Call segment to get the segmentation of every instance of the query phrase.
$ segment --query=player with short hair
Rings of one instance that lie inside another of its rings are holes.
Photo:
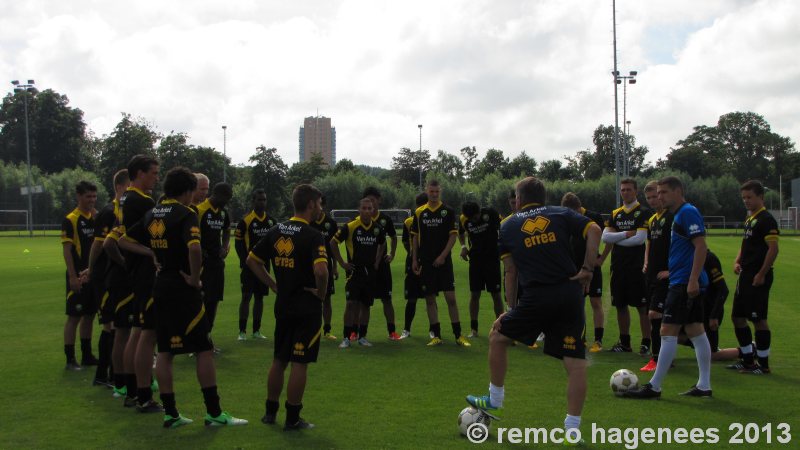
[[[661,337],[660,332],[662,321],[664,305],[669,288],[669,273],[668,266],[673,216],[671,212],[664,207],[657,193],[658,181],[649,181],[644,188],[647,204],[655,212],[648,220],[648,227],[644,268],[647,284],[647,296],[649,303],[648,315],[651,325],[651,351],[652,357],[648,363],[639,370],[648,372],[655,370],[661,345]]]
[[[491,207],[481,208],[476,202],[465,202],[462,206],[462,213],[459,219],[459,240],[461,244],[460,257],[469,263],[469,270],[470,302],[469,307],[471,332],[469,338],[478,337],[478,323],[479,303],[481,291],[486,290],[492,298],[496,318],[503,312],[504,308],[500,297],[501,287],[500,261],[497,246],[497,240],[501,219],[499,213]],[[469,247],[465,239],[465,235],[469,243]]]
[[[326,245],[326,252],[328,255],[328,262],[329,280],[327,294],[323,302],[323,338],[330,340],[337,340],[336,336],[331,334],[332,307],[331,300],[332,296],[335,292],[334,285],[334,280],[337,280],[339,275],[336,260],[332,257],[331,248],[331,243],[338,229],[338,224],[334,219],[325,213],[326,203],[326,198],[323,194],[321,202],[323,210],[318,219],[309,224],[323,235]]]
[[[113,387],[115,378],[113,367],[112,355],[116,332],[113,326],[115,304],[108,283],[112,266],[111,262],[103,250],[103,244],[106,238],[115,226],[118,218],[121,214],[120,210],[119,199],[130,183],[126,169],[122,169],[115,174],[112,182],[115,195],[113,199],[99,211],[95,219],[95,231],[89,258],[89,277],[92,282],[96,304],[98,309],[99,323],[103,326],[98,343],[98,349],[99,357],[93,385],[103,385]],[[120,359],[118,367],[122,367]],[[124,380],[119,386],[124,386]]]
[[[250,299],[254,298],[253,309],[253,326],[252,339],[267,339],[260,331],[263,312],[263,299],[269,292],[268,288],[258,280],[246,264],[246,260],[249,253],[255,245],[266,233],[277,222],[266,213],[267,196],[265,191],[259,188],[254,190],[251,195],[252,205],[252,210],[240,220],[235,231],[235,249],[240,262],[240,279],[242,298],[239,308],[239,331],[238,340],[243,341],[247,339],[246,330],[250,307]]]
[[[98,361],[92,354],[91,339],[93,317],[97,309],[93,294],[93,289],[88,277],[89,271],[89,258],[95,230],[94,206],[97,198],[97,186],[87,181],[81,181],[74,186],[78,206],[63,218],[61,228],[61,240],[66,268],[66,296],[65,313],[67,317],[64,327],[64,351],[66,358],[66,370],[82,370],[75,357],[75,345],[76,331],[80,323],[80,336],[83,365],[96,365]]]
[[[432,330],[433,336],[428,346],[442,345],[441,333],[436,298],[438,292],[443,291],[457,345],[471,347],[470,342],[462,335],[455,293],[455,285],[451,252],[458,233],[458,222],[454,209],[441,202],[441,187],[437,180],[429,180],[426,189],[428,203],[416,209],[412,223],[412,265],[414,272],[420,274],[425,295],[428,315]]]
[[[207,199],[210,187],[210,181],[208,177],[204,174],[199,172],[194,174],[197,180],[197,186],[194,192],[193,191],[190,207],[197,212],[197,205],[204,202]]]
[[[734,272],[739,276],[733,302],[732,315],[735,331],[742,357],[740,362],[729,367],[743,373],[760,375],[770,373],[769,360],[771,341],[771,333],[767,320],[769,297],[769,292],[773,282],[773,266],[778,254],[779,228],[775,219],[764,207],[764,186],[759,180],[749,180],[742,185],[740,189],[742,200],[749,214],[744,224],[744,232],[741,247],[734,263]],[[753,337],[747,320],[753,321],[755,332],[755,350],[758,362],[754,360]]]
[[[616,352],[631,352],[630,319],[629,307],[637,308],[639,315],[642,337],[639,354],[647,356],[651,344],[650,327],[647,311],[647,294],[645,284],[645,276],[642,271],[644,263],[645,245],[647,234],[647,219],[652,215],[641,206],[637,199],[637,182],[631,178],[626,178],[620,181],[620,193],[624,204],[612,212],[609,222],[603,231],[602,240],[606,244],[600,261],[604,261],[609,251],[611,251],[611,278],[610,285],[612,304],[616,309],[620,335],[619,341],[609,351]]]
[[[593,313],[594,333],[594,341],[589,351],[593,353],[602,351],[602,340],[604,336],[604,314],[602,302],[602,289],[603,281],[600,256],[598,253],[598,260],[595,266],[593,276],[586,295],[590,296],[590,304]],[[566,192],[561,200],[561,206],[571,209],[582,215],[588,217],[602,229],[604,228],[604,220],[601,214],[584,208],[580,199],[574,192]],[[583,239],[573,239],[573,256],[575,264],[582,264],[585,252],[586,241]]]
[[[201,234],[201,245],[203,257],[202,288],[204,300],[210,328],[213,330],[219,302],[223,301],[224,293],[224,276],[225,260],[230,249],[230,217],[225,207],[231,199],[233,194],[231,185],[227,183],[216,183],[213,188],[211,197],[197,205],[197,214],[199,219]],[[215,352],[220,351],[215,346]]]
[[[397,245],[397,235],[392,218],[380,210],[380,204],[382,199],[380,191],[376,188],[371,186],[365,189],[361,198],[368,198],[373,202],[374,212],[373,221],[377,222],[384,231],[390,242],[390,246],[384,246],[381,262],[377,270],[377,279],[375,287],[375,294],[376,298],[380,298],[383,305],[383,310],[387,325],[388,338],[391,340],[399,340],[400,338],[396,331],[395,318],[395,313],[392,301],[392,288],[393,284],[390,264],[395,257]],[[360,319],[360,323],[364,325],[368,324],[369,320],[369,309],[365,311],[366,317]]]
[[[699,370],[699,377],[695,385],[681,395],[696,397],[712,397],[712,391],[710,379],[711,353],[710,343],[704,328],[704,299],[709,282],[704,266],[708,251],[705,239],[705,228],[703,219],[699,211],[685,200],[683,183],[676,177],[668,176],[659,180],[657,190],[659,199],[665,208],[672,212],[673,218],[669,254],[669,288],[664,305],[661,333],[661,349],[654,374],[650,381],[638,389],[626,391],[623,395],[631,398],[642,399],[661,398],[662,384],[677,352],[678,336],[682,326],[694,347]]]
[[[379,280],[378,270],[383,258],[386,236],[386,231],[374,218],[374,201],[369,198],[363,198],[359,205],[359,217],[341,226],[334,238],[334,243],[331,247],[333,256],[346,272],[347,280],[345,289],[346,303],[344,322],[344,337],[339,347],[347,348],[351,345],[348,337],[355,329],[356,319],[360,319],[358,330],[358,344],[364,346],[371,347],[372,345],[367,339],[369,308],[373,305]],[[338,245],[344,242],[347,252],[347,261],[343,260]]]
[[[489,395],[479,396],[467,395],[467,402],[478,409],[491,411],[501,408],[504,402],[504,384],[507,367],[507,348],[515,339],[530,346],[542,330],[547,337],[544,346],[544,353],[562,360],[567,373],[567,415],[564,423],[566,432],[574,435],[580,424],[587,383],[584,338],[585,323],[584,312],[584,292],[591,280],[596,262],[601,230],[591,219],[565,207],[545,206],[546,192],[543,182],[535,177],[527,177],[516,184],[519,211],[503,221],[500,232],[499,245],[506,276],[505,283],[507,300],[511,308],[494,322],[489,339],[489,362],[490,376]],[[571,239],[586,239],[586,251],[579,270],[574,263]],[[517,301],[518,280],[522,290]]]
[[[197,183],[196,177],[186,168],[176,166],[167,173],[163,187],[166,199],[150,211],[139,221],[127,230],[119,244],[133,253],[145,255],[154,254],[160,266],[153,289],[154,306],[159,310],[156,320],[158,349],[156,373],[160,387],[160,396],[165,408],[150,400],[145,404],[140,404],[140,409],[164,410],[163,428],[176,428],[193,422],[180,414],[177,409],[173,383],[173,355],[191,352],[196,353],[196,373],[202,392],[207,412],[204,423],[208,427],[246,425],[248,421],[234,417],[221,409],[218,392],[215,365],[212,354],[213,346],[209,335],[210,329],[200,291],[200,275],[202,259],[200,244],[200,231],[196,214],[188,207]]]
[[[411,326],[415,316],[417,300],[424,297],[420,276],[414,272],[412,265],[412,255],[411,240],[412,242],[411,228],[414,216],[412,215],[405,219],[403,225],[402,242],[407,254],[405,264],[404,295],[406,300],[404,327],[400,337],[402,340],[411,336]],[[415,209],[424,205],[428,202],[428,196],[425,192],[418,194],[415,198]]]
[[[253,249],[247,259],[247,264],[259,280],[276,292],[276,301],[274,309],[276,321],[274,355],[268,378],[266,408],[262,423],[274,425],[279,407],[279,401],[283,386],[285,369],[292,363],[287,388],[285,431],[314,428],[300,416],[303,395],[306,385],[308,363],[316,362],[319,351],[319,340],[321,333],[321,311],[328,284],[328,260],[323,236],[308,224],[318,218],[322,210],[321,203],[322,193],[312,185],[302,184],[295,187],[292,194],[294,217],[270,229]],[[275,279],[271,277],[264,266],[271,261],[274,269]]]

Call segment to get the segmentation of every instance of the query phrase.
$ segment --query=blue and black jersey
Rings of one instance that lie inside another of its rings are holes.
[[[674,214],[672,227],[668,266],[670,274],[669,281],[670,285],[688,284],[689,279],[692,269],[695,248],[692,240],[706,235],[703,219],[696,207],[688,203],[683,203]],[[708,275],[702,270],[698,281],[701,288],[708,287]]]

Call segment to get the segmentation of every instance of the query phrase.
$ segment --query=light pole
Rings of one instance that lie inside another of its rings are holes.
[[[422,166],[422,129],[423,125],[419,124],[418,126],[419,130],[419,159],[420,157],[419,165],[420,163],[419,170],[419,178],[420,190],[424,189],[422,178],[423,167]]]
[[[615,79],[616,84],[623,84],[623,124],[630,124],[626,117],[627,101],[627,84],[636,84],[636,77],[638,73],[637,71],[630,71],[628,76],[622,76],[617,72],[615,72]],[[625,177],[629,176],[629,165],[630,151],[627,132],[623,131],[626,139],[625,143],[625,147],[623,150],[623,173]]]
[[[226,133],[227,127],[226,125],[222,125],[223,135],[223,182],[227,182],[226,171],[227,162],[226,157]]]
[[[28,214],[28,225],[29,237],[33,237],[33,231],[32,226],[33,222],[32,211],[32,175],[30,157],[29,132],[28,117],[28,93],[32,93],[35,92],[35,80],[29,79],[26,84],[22,84],[17,80],[11,81],[15,92],[23,92],[25,119],[25,137],[27,168]]]
[[[625,121],[627,128],[625,132],[626,160],[625,168],[626,166],[625,175],[629,177],[631,152],[630,145],[630,127],[632,121],[629,120]]]
[[[614,67],[612,73],[614,77],[614,140],[613,140],[615,164],[615,202],[615,206],[620,204],[620,194],[619,190],[620,184],[620,158],[619,139],[618,106],[618,79],[619,73],[617,69],[617,53],[616,30],[616,1],[612,0],[613,43],[613,61]]]

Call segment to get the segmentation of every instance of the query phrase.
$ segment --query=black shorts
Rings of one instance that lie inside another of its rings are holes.
[[[129,329],[138,323],[138,313],[134,299],[134,295],[130,288],[126,286],[114,286],[109,288],[109,298],[113,311],[112,320],[115,328],[125,329]]]
[[[603,281],[602,270],[599,266],[594,269],[592,280],[591,280],[588,292],[585,295],[591,298],[598,297],[602,297],[603,289]]]
[[[66,291],[65,314],[69,316],[92,316],[97,310],[97,305],[95,299],[93,283],[90,282],[82,285],[80,292],[74,292],[70,289],[68,277],[66,274]]]
[[[377,276],[375,284],[374,293],[375,298],[384,299],[391,299],[392,293],[392,283],[393,283],[390,263],[383,261],[379,264],[377,271]]]
[[[104,324],[113,322],[113,316],[114,310],[109,291],[105,286],[105,283],[98,280],[92,283],[94,292],[93,293],[98,313],[98,321],[101,325]]]
[[[491,257],[483,258],[478,256],[474,259],[470,259],[469,264],[469,284],[471,292],[479,292],[484,290],[490,293],[500,292],[502,283],[501,271],[499,258]]]
[[[133,326],[149,329],[155,329],[155,320],[152,309],[153,301],[153,287],[155,280],[155,272],[142,267],[137,272],[134,278],[133,287],[135,308],[136,315]]]
[[[529,346],[535,342],[540,333],[545,333],[544,353],[559,359],[566,357],[585,359],[585,346],[584,342],[585,324],[583,288],[576,281],[556,285],[527,288],[525,293],[516,306],[501,318],[500,333],[511,339],[522,342]]]
[[[375,272],[371,272],[366,274],[354,273],[348,273],[345,288],[346,301],[355,301],[370,307],[374,304],[376,279],[375,281]],[[357,271],[364,269],[353,269]]]
[[[329,263],[328,268],[328,287],[326,296],[330,299],[335,293],[335,281],[333,273],[333,265]]]
[[[321,314],[315,313],[313,314],[276,316],[276,324],[274,336],[274,358],[282,362],[312,363],[317,361],[320,343],[320,336],[322,332],[322,319]]]
[[[158,310],[156,325],[158,352],[175,354],[196,353],[212,350],[213,344],[209,336],[210,328],[206,317],[204,305],[199,291],[187,285],[182,280],[170,282],[157,281],[154,296],[155,306]]]
[[[649,310],[660,313],[664,313],[664,307],[669,288],[669,279],[662,280],[654,279],[652,280],[647,280],[647,287],[648,293],[647,297],[649,302]]]
[[[423,262],[420,276],[422,284],[423,293],[427,296],[435,296],[440,292],[447,292],[455,290],[455,286],[452,260],[449,257],[442,266],[434,267],[431,262]]]
[[[705,293],[701,292],[698,296],[690,299],[686,291],[688,285],[682,284],[676,284],[669,286],[664,308],[662,323],[676,325],[685,325],[693,323],[703,323],[704,316],[703,312],[705,299]]]
[[[244,294],[253,294],[267,296],[269,292],[269,288],[257,278],[255,274],[251,271],[249,267],[246,266],[241,269],[240,278],[241,292]]]
[[[209,267],[204,266],[201,276],[203,299],[206,304],[210,302],[218,302],[223,300],[224,286],[224,265],[220,266],[216,265]]]
[[[424,292],[422,288],[421,277],[415,274],[409,268],[406,272],[404,282],[404,298],[407,300],[415,299],[424,298]]]
[[[640,270],[616,271],[612,268],[611,275],[610,290],[611,292],[612,306],[619,307],[629,306],[638,308],[648,306],[647,293],[645,282],[645,276]]]
[[[752,284],[755,273],[751,272],[742,271],[739,276],[734,297],[732,311],[732,317],[745,318],[754,322],[767,319],[768,311],[769,292],[773,281],[773,269],[766,274],[764,284],[755,288]]]
[[[153,295],[145,301],[139,304],[139,327],[145,330],[155,330],[157,326],[156,309],[155,301]]]

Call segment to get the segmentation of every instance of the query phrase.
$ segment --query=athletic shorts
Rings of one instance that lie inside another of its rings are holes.
[[[647,287],[648,293],[647,297],[649,302],[649,310],[660,313],[664,313],[664,306],[667,296],[669,288],[669,279],[663,280],[653,279],[651,280],[647,280]]]
[[[335,294],[335,282],[333,272],[333,265],[329,263],[328,268],[328,282],[327,297],[330,298]]]
[[[133,327],[139,327],[149,329],[155,329],[155,321],[152,308],[153,302],[153,287],[155,280],[155,272],[144,268],[140,267],[134,277],[133,288],[136,315]]]
[[[312,363],[317,361],[320,343],[319,342],[322,331],[322,318],[320,313],[313,314],[277,316],[274,337],[274,358],[282,362]]]
[[[408,300],[424,298],[424,293],[421,282],[421,277],[415,274],[410,270],[406,272],[404,283],[404,298]]]
[[[113,286],[108,288],[110,304],[113,310],[112,320],[115,328],[125,329],[129,329],[138,323],[138,312],[135,307],[134,295],[130,288],[126,286]]]
[[[664,307],[662,324],[683,325],[694,323],[703,323],[704,317],[703,311],[705,300],[705,293],[701,292],[697,297],[689,298],[686,290],[688,285],[682,284],[669,285]]]
[[[207,304],[210,302],[218,302],[223,300],[224,286],[224,265],[218,266],[204,267],[201,276],[203,299]]]
[[[105,283],[98,280],[92,283],[94,292],[93,293],[98,313],[98,321],[100,325],[113,322],[114,305],[112,303],[109,290],[105,287]]]
[[[145,301],[139,304],[140,309],[139,312],[139,326],[144,330],[155,330],[157,326],[156,311],[156,307],[154,297],[152,296]]]
[[[375,298],[384,299],[391,299],[392,293],[392,283],[393,283],[390,263],[383,261],[379,264],[377,271],[377,278],[376,278],[374,294]]]
[[[488,257],[484,258],[478,256],[474,259],[470,259],[469,264],[469,280],[470,292],[476,292],[485,291],[490,293],[501,292],[502,279],[499,258]]]
[[[751,272],[742,271],[739,276],[734,297],[732,312],[732,317],[742,318],[746,318],[754,322],[767,319],[768,311],[769,292],[773,281],[773,269],[766,274],[764,284],[757,287],[752,286],[752,284],[755,273]]]
[[[420,276],[422,284],[423,293],[427,296],[435,296],[440,292],[455,291],[455,286],[452,260],[449,257],[442,266],[434,267],[432,263],[423,262]]]
[[[248,293],[265,296],[269,295],[269,288],[257,278],[255,274],[251,271],[249,267],[246,266],[241,269],[240,278],[241,292],[244,294]]]
[[[559,359],[566,357],[585,359],[585,346],[584,341],[585,325],[583,289],[578,282],[568,282],[555,285],[528,287],[516,306],[503,316],[500,323],[500,333],[509,338],[524,343],[529,346],[535,342],[540,333],[545,333],[544,353]]]
[[[374,304],[376,279],[375,281],[375,272],[371,272],[367,274],[361,275],[352,272],[348,274],[345,289],[346,301],[355,301],[370,307]],[[356,271],[364,269],[353,269]]]
[[[610,290],[611,292],[612,306],[619,307],[629,306],[634,307],[648,307],[647,291],[645,284],[645,275],[640,271],[615,271],[612,267],[611,275]]]
[[[599,266],[594,268],[593,276],[589,288],[588,293],[586,293],[586,296],[593,297],[602,297],[603,289],[603,279],[602,270]]]
[[[68,273],[65,278],[66,282],[66,291],[65,314],[69,316],[91,316],[97,311],[93,283],[90,282],[82,285],[80,292],[74,292],[70,289]]]
[[[172,354],[197,353],[212,350],[213,344],[209,336],[210,328],[206,317],[205,310],[200,291],[185,284],[182,280],[167,282],[157,280],[154,295],[155,307],[159,309],[156,318],[156,327],[158,352],[167,352]]]

